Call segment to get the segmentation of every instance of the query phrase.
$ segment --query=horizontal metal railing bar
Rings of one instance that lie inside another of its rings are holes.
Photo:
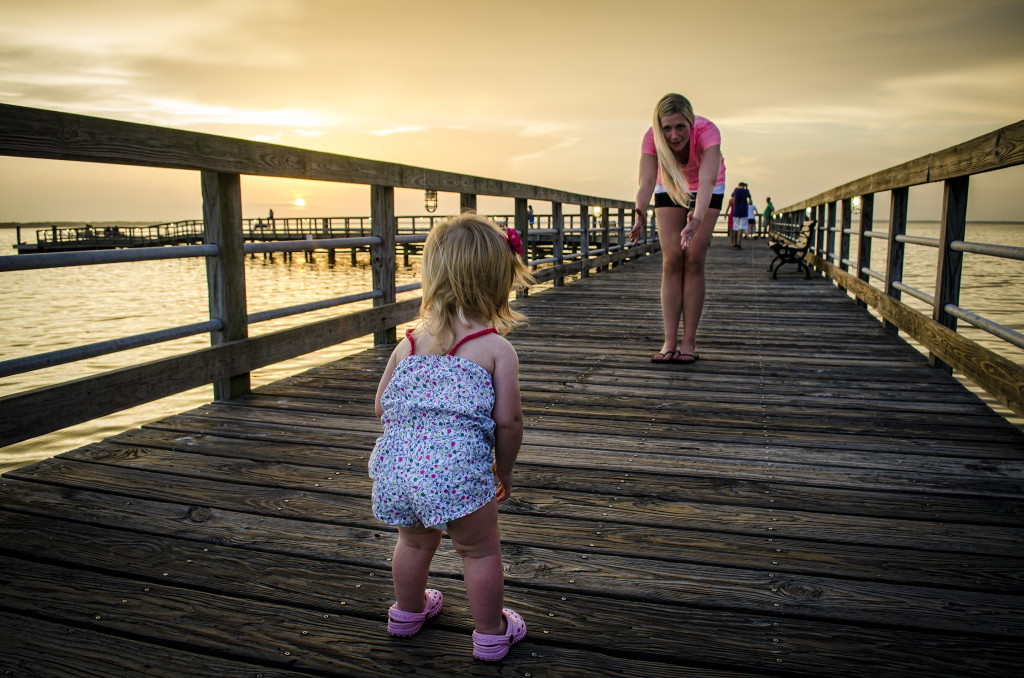
[[[948,304],[943,308],[947,313],[967,322],[972,325],[1004,340],[1020,348],[1024,348],[1024,335],[1012,329],[969,311],[953,304]]]
[[[898,235],[895,238],[897,242],[920,245],[930,247],[939,247],[939,242],[938,238],[932,238],[920,236]]]
[[[348,304],[375,298],[383,297],[383,292],[379,290],[370,290],[370,291],[307,303],[249,314],[246,320],[250,325],[271,320]]]
[[[1024,261],[1024,247],[1010,246],[992,244],[961,241],[954,241],[950,243],[950,248],[957,251],[979,254],[1001,258],[1020,260]]]
[[[881,281],[882,283],[886,282],[886,276],[883,274],[867,267],[862,267],[861,270],[863,273]]]
[[[348,304],[370,299],[383,297],[383,292],[378,289],[365,292],[287,307],[254,313],[247,316],[248,325],[304,313]],[[414,291],[422,288],[422,283],[416,282],[396,287],[396,294]]]
[[[136,249],[96,250],[13,255],[0,257],[0,271],[31,270],[50,268],[117,263],[214,256],[219,254],[219,247],[210,243],[209,245],[191,245],[167,247],[155,247]]]
[[[841,258],[841,263],[846,265],[852,267],[856,268],[857,264],[857,262],[855,262],[847,258],[843,258],[842,260]]]
[[[855,229],[851,229],[847,228],[849,229],[841,229],[841,233],[849,235],[858,235],[859,231]]]
[[[113,353],[220,330],[224,327],[220,318],[209,321],[151,332],[91,344],[8,360],[0,362],[0,378]]]
[[[882,232],[870,230],[864,232],[863,236],[870,238],[888,238],[888,232]]]
[[[406,235],[396,236],[395,240],[397,244],[408,244],[421,243],[425,242],[427,235],[425,234],[418,234],[414,235]]]
[[[906,284],[900,281],[896,281],[892,284],[894,288],[906,293],[934,307],[934,296]]]
[[[312,240],[295,240],[291,241],[244,243],[244,254],[290,251],[310,251],[318,249],[332,249],[346,247],[361,247],[377,245],[381,243],[382,239],[376,236],[360,237]]]
[[[555,263],[558,261],[556,257],[549,257],[544,259],[532,260],[527,262],[528,265],[533,266],[551,263]]]

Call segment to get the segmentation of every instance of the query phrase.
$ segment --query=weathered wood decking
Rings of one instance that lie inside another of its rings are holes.
[[[927,367],[924,360],[824,279],[805,280],[788,266],[774,282],[765,270],[771,255],[763,240],[738,251],[715,239],[698,363],[689,367],[652,365],[647,358],[660,346],[659,259],[652,258],[523,300],[533,324],[513,335],[521,357],[526,430],[514,497],[502,511],[507,603],[525,616],[530,635],[498,666],[472,661],[460,562],[446,543],[435,560],[432,583],[446,594],[445,611],[414,640],[391,639],[384,631],[394,533],[371,518],[365,464],[378,431],[371,400],[388,351],[376,349],[271,385],[239,401],[207,405],[4,476],[0,493],[0,676],[278,676],[391,675],[620,676],[1010,676],[1024,663],[1024,438],[951,378]]]

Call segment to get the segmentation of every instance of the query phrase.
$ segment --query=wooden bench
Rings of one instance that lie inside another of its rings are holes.
[[[769,229],[769,246],[776,255],[769,265],[768,269],[772,274],[772,279],[777,279],[778,270],[785,264],[793,263],[805,272],[805,279],[810,279],[810,269],[803,258],[813,241],[814,228],[816,221],[811,220],[802,225],[779,222],[771,222]]]

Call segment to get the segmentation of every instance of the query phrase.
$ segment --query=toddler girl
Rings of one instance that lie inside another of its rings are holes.
[[[474,657],[497,662],[527,633],[523,617],[503,606],[503,580],[497,503],[508,498],[513,486],[513,466],[521,444],[523,426],[516,351],[503,335],[526,318],[509,307],[510,290],[527,286],[532,277],[520,257],[522,248],[516,231],[503,232],[490,220],[469,211],[433,227],[423,249],[421,322],[393,351],[377,390],[375,410],[384,427],[368,465],[373,481],[373,512],[379,520],[399,527],[392,565],[396,602],[389,610],[388,631],[395,636],[411,636],[442,609],[442,592],[426,588],[431,560],[446,529],[463,563],[465,584],[474,623]]]

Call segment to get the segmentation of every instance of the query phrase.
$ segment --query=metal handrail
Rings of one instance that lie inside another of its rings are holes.
[[[945,307],[946,312],[1012,344],[1020,348],[1024,348],[1024,335],[1003,325],[969,311],[953,304],[947,304]]]
[[[28,356],[0,362],[0,378],[24,373],[40,369],[101,356],[220,330],[224,327],[220,318],[209,321],[151,332]]]

